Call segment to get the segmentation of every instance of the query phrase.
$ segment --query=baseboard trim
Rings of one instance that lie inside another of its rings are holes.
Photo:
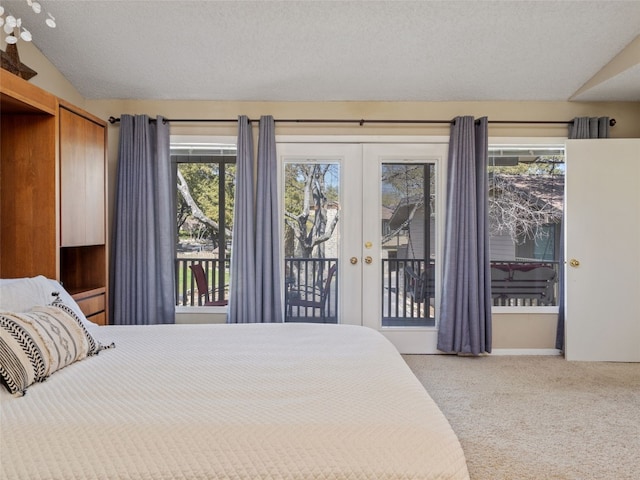
[[[531,356],[535,355],[542,356],[558,356],[562,354],[561,350],[557,349],[492,349],[491,355],[501,356],[514,355],[527,355]]]

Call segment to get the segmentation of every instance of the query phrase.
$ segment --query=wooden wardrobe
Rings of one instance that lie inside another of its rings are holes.
[[[108,257],[106,197],[106,122],[4,70],[0,71],[0,278],[14,278],[41,275],[60,280],[66,290],[74,297],[89,319],[100,324],[108,324]]]

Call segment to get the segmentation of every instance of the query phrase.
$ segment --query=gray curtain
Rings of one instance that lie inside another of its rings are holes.
[[[605,138],[609,138],[609,117],[575,117],[569,126],[569,130],[568,139],[584,139]]]
[[[609,138],[609,117],[575,117],[569,126],[568,139],[586,139]],[[558,321],[556,335],[556,348],[560,350],[564,350],[565,307],[565,300],[564,249],[564,247],[561,251],[559,260],[560,262],[558,286]],[[561,230],[562,245],[564,245],[564,217],[563,220]]]
[[[452,125],[448,158],[445,245],[443,268],[444,273],[437,348],[447,353],[478,355],[491,350],[492,333],[491,318],[491,289],[488,220],[488,175],[487,171],[488,153],[488,124],[486,116],[475,122],[473,116],[456,117]]]
[[[277,164],[275,134],[275,122],[272,116],[262,116],[260,120],[257,168],[256,236],[256,301],[261,313],[258,322],[283,322],[283,316],[281,270],[280,240],[281,236],[280,225],[280,212],[278,206],[277,171]]]
[[[238,123],[234,215],[232,239],[230,295],[228,317],[227,322],[232,323],[254,323],[258,317],[258,304],[256,300],[255,233],[254,198],[254,190],[253,137],[251,124],[246,116],[239,116]]]
[[[175,322],[175,284],[174,269],[175,247],[175,212],[173,204],[176,191],[172,182],[169,148],[169,127],[160,116],[153,123],[147,115],[121,115],[119,148],[111,260],[112,264],[110,295],[111,318],[114,324],[132,325],[166,324]]]
[[[253,193],[253,148],[251,128],[248,119],[243,115],[239,119],[238,148],[236,174],[236,189],[231,267],[230,301],[228,323],[258,323],[281,322],[283,318],[283,313],[280,271],[281,266],[280,251],[280,231],[277,184],[277,165],[275,139],[275,122],[272,116],[262,116],[260,120],[259,133],[257,169],[257,191],[255,203]]]

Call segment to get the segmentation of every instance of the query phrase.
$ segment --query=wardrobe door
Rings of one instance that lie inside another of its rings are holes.
[[[58,243],[56,163],[56,145],[58,100],[53,95],[0,68],[0,278],[14,278],[41,275],[58,278]]]
[[[60,149],[61,183],[61,247],[75,246],[99,245],[105,243],[105,128],[86,117],[64,108],[60,108]]]

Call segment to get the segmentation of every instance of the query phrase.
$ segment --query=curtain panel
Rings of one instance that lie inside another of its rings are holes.
[[[230,293],[228,317],[228,323],[252,323],[258,316],[258,308],[256,299],[255,234],[254,199],[254,173],[253,156],[254,152],[252,127],[247,116],[239,116],[238,124],[234,215],[232,243]]]
[[[448,156],[445,243],[443,266],[444,273],[437,348],[446,353],[479,355],[491,351],[492,334],[491,315],[491,288],[488,219],[488,175],[487,171],[488,153],[488,122],[486,116],[475,122],[473,116],[456,117],[452,125]]]
[[[121,115],[111,261],[112,265],[110,292],[110,306],[113,323],[121,325],[135,325],[166,324],[175,322],[175,279],[174,274],[175,242],[175,216],[174,201],[175,193],[171,175],[169,126],[159,116],[153,123],[147,115]]]
[[[584,139],[605,138],[609,138],[609,117],[575,117],[569,127],[568,139]]]
[[[281,275],[282,265],[280,247],[281,232],[280,225],[280,211],[278,207],[277,164],[275,133],[275,122],[273,116],[260,117],[257,168],[258,173],[257,186],[256,219],[256,300],[258,307],[261,311],[258,322],[283,322],[283,297]]]
[[[272,116],[264,116],[260,117],[258,148],[256,197],[254,202],[253,159],[253,143],[251,127],[247,117],[241,116],[239,120],[238,147],[236,174],[236,196],[235,200],[229,312],[228,323],[258,323],[281,322],[283,317],[280,246],[280,230],[277,182],[277,163],[275,137],[275,122]]]

